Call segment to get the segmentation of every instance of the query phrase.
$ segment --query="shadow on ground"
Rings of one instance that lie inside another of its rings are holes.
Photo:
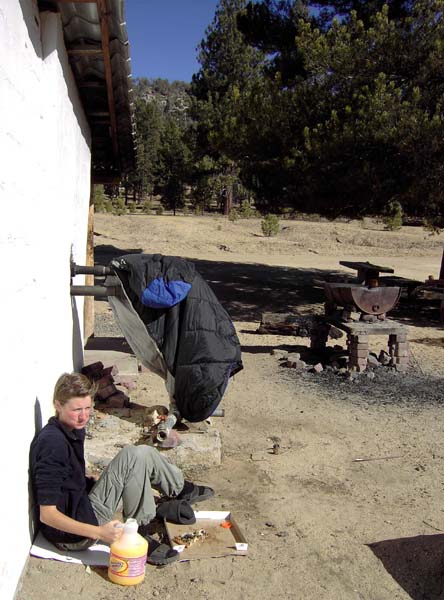
[[[237,263],[222,261],[212,261],[189,258],[195,265],[198,271],[211,287],[219,300],[234,321],[260,321],[264,312],[284,313],[300,311],[306,313],[322,313],[325,299],[323,287],[318,280],[344,280],[344,272],[331,270],[299,268],[251,263]],[[422,326],[428,326],[432,323],[439,325],[437,308],[428,304],[422,304],[409,299],[402,300],[394,310],[390,312],[390,316],[407,324]],[[111,245],[99,245],[95,246],[95,264],[107,265],[113,258],[126,254],[139,253],[141,249],[121,249]]]
[[[387,571],[408,594],[414,600],[442,600],[444,596],[444,571],[443,567],[444,549],[444,535],[439,533],[434,535],[421,535],[414,537],[380,541],[368,545],[375,555],[382,563]]]

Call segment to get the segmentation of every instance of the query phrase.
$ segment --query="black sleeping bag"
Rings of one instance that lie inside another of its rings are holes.
[[[134,317],[138,322],[127,323],[129,310],[123,320],[118,311],[114,311],[128,342],[137,356],[148,367],[155,365],[154,371],[173,381],[172,394],[180,415],[191,422],[201,421],[211,415],[220,403],[230,377],[242,369],[240,344],[231,320],[211,289],[196,270],[194,264],[179,257],[145,254],[130,254],[115,259],[109,264],[119,280],[134,311]],[[148,334],[151,350],[147,353],[145,348],[138,353],[141,343],[131,339],[141,326],[140,319]],[[163,359],[164,368],[168,373],[159,373],[157,349]],[[120,300],[110,297],[111,306],[115,309]]]

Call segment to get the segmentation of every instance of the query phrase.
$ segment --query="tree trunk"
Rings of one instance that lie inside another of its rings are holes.
[[[230,213],[232,209],[233,203],[233,188],[232,184],[228,184],[226,188],[226,193],[224,207],[224,215],[228,216]]]

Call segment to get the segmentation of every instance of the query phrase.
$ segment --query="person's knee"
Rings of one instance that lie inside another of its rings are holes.
[[[125,457],[127,457],[136,461],[144,461],[148,460],[152,461],[155,457],[158,452],[156,449],[150,446],[142,445],[137,446],[128,446],[124,447],[121,451]]]

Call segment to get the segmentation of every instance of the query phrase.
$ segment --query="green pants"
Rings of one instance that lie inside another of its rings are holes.
[[[180,470],[169,462],[159,451],[151,446],[140,446],[128,446],[122,449],[109,464],[89,493],[89,498],[99,524],[103,524],[112,520],[121,503],[123,507],[123,518],[135,518],[140,525],[148,524],[155,516],[156,508],[152,488],[156,489],[163,494],[168,496],[177,495],[183,489],[184,479]],[[79,542],[69,544],[55,544],[60,550],[69,551],[83,550],[94,544],[96,540],[86,539]]]
[[[177,495],[183,489],[184,481],[182,473],[176,466],[172,464],[155,448],[148,446],[128,446],[122,449],[109,464],[90,492],[89,498],[96,516],[100,524],[111,521],[121,502],[123,506],[123,518],[135,518],[142,525],[149,523],[155,516],[156,508],[152,488],[156,489],[164,495],[170,496]]]

